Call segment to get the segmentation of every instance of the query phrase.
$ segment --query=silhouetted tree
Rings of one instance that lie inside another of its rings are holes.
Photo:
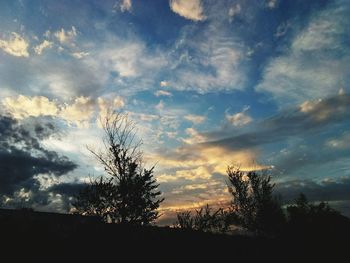
[[[285,221],[285,217],[278,198],[273,195],[273,191],[274,185],[271,181],[271,177],[266,171],[258,172],[254,171],[244,172],[239,169],[232,166],[229,166],[227,170],[229,181],[228,185],[229,191],[232,195],[232,211],[231,218],[235,224],[239,225],[257,235],[273,236],[279,233],[283,227]]]
[[[309,203],[305,195],[301,193],[298,198],[294,202],[294,204],[287,206],[288,229],[291,234],[298,235],[308,235],[312,236],[319,235],[331,235],[337,234],[337,235],[346,230],[349,231],[349,220],[343,216],[337,211],[330,207],[327,203],[323,202],[316,204]]]
[[[213,211],[208,204],[206,206],[199,209],[195,210],[194,215],[189,211],[181,212],[177,213],[177,222],[175,223],[175,227],[185,229],[189,229],[201,231],[206,232],[217,232],[224,233],[228,231],[230,224],[229,217],[229,213],[222,208]]]
[[[100,151],[89,149],[96,158],[103,166],[108,175],[111,176],[110,180],[106,180],[100,179],[91,183],[77,196],[77,201],[74,205],[79,213],[86,214],[95,214],[101,216],[103,219],[118,223],[128,223],[140,225],[146,225],[156,220],[159,216],[158,209],[160,204],[164,199],[158,198],[161,194],[153,174],[154,167],[147,169],[143,167],[142,158],[142,153],[140,149],[141,141],[135,142],[135,126],[133,122],[129,120],[127,116],[120,113],[109,113],[102,123],[105,135],[103,139],[104,149]]]
[[[115,211],[115,205],[112,205],[116,198],[116,191],[115,186],[113,182],[113,177],[108,180],[102,177],[99,179],[89,181],[91,182],[86,187],[82,189],[76,197],[76,200],[72,204],[76,209],[76,213],[84,215],[94,216],[98,216],[102,218],[106,222],[111,221],[117,211]]]
[[[177,220],[174,225],[176,227],[183,229],[189,229],[194,230],[194,221],[191,214],[191,211],[185,211],[181,212],[178,212],[177,215]]]

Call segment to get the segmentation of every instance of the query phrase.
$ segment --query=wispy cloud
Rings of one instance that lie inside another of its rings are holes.
[[[158,97],[161,96],[172,97],[172,93],[168,91],[162,90],[158,90],[153,94],[156,94],[154,95]]]
[[[285,54],[272,59],[264,69],[262,82],[257,85],[256,90],[270,93],[279,105],[287,103],[299,103],[306,99],[320,98],[330,96],[338,91],[344,81],[348,79],[349,72],[350,50],[346,44],[345,38],[349,33],[350,20],[348,14],[349,10],[349,5],[343,5],[343,1],[337,1],[326,9],[318,12],[315,12],[306,27],[296,35],[290,44],[290,48],[286,50]]]
[[[206,118],[205,116],[190,114],[185,116],[184,115],[184,119],[185,119],[193,123],[194,124],[199,124],[204,122]]]
[[[218,136],[222,136],[224,135],[219,133],[207,134],[206,135],[210,140],[213,140],[207,144],[214,145],[218,145],[230,149],[244,149],[261,145],[277,142],[292,136],[320,131],[324,128],[331,124],[341,123],[349,117],[350,112],[349,108],[350,102],[350,95],[338,95],[338,96],[319,101],[311,108],[305,112],[302,107],[286,111],[264,120],[256,125],[258,125],[254,132],[248,132],[228,138],[216,140],[214,138]]]
[[[246,125],[253,121],[252,117],[251,117],[246,113],[249,109],[251,107],[245,107],[242,111],[231,115],[230,115],[227,111],[225,117],[228,122],[234,126],[238,126],[237,127]]]
[[[53,42],[47,41],[49,40],[44,40],[43,42],[38,45],[34,47],[34,50],[36,54],[41,55],[44,50],[47,49],[51,48],[53,46]]]
[[[72,44],[72,43],[77,35],[77,31],[75,27],[73,25],[70,30],[66,30],[63,28],[62,28],[58,31],[53,33],[53,34],[61,44]]]

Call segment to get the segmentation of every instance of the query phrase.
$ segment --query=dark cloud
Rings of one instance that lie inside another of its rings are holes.
[[[332,124],[332,129],[337,125],[344,125],[345,121],[350,119],[350,95],[338,95],[338,96],[330,98],[317,102],[309,102],[308,106],[304,105],[305,108],[300,107],[285,111],[277,115],[263,121],[259,123],[254,127],[254,131],[250,131],[239,135],[229,136],[230,131],[225,131],[205,134],[209,142],[204,143],[204,145],[219,146],[233,150],[249,148],[272,143],[279,142],[293,136],[302,136],[315,134],[320,132]],[[224,140],[220,138],[225,137]]]
[[[310,139],[309,141],[302,141],[287,150],[277,153],[273,158],[273,162],[276,169],[273,171],[277,174],[285,174],[285,173],[297,175],[302,176],[300,173],[300,169],[307,167],[313,168],[307,172],[309,176],[316,177],[320,170],[318,168],[319,166],[332,165],[333,163],[333,167],[329,167],[318,176],[325,176],[324,172],[332,171],[334,176],[344,175],[344,171],[341,170],[349,166],[347,160],[350,155],[350,148],[340,149],[328,146],[315,140]],[[335,164],[336,161],[342,161],[339,163]]]
[[[40,184],[35,178],[36,175],[43,174],[49,174],[55,176],[61,176],[75,169],[77,165],[64,156],[60,156],[57,152],[47,150],[41,146],[40,140],[53,134],[55,130],[54,126],[49,123],[45,123],[41,124],[36,122],[26,123],[21,123],[7,116],[0,116],[0,194],[13,197],[15,193],[23,189],[31,194],[31,202],[47,203],[48,201],[47,193],[39,191]]]
[[[285,202],[289,202],[297,198],[300,193],[304,193],[310,201],[344,201],[346,200],[350,202],[350,177],[345,177],[335,180],[329,179],[327,180],[325,179],[320,182],[316,182],[312,180],[293,180],[280,183],[276,185],[276,192],[281,194],[282,197]]]
[[[56,193],[67,196],[74,196],[78,193],[85,187],[86,187],[86,184],[80,183],[76,183],[72,182],[74,183],[63,183],[55,185],[51,187],[50,187],[48,191]]]

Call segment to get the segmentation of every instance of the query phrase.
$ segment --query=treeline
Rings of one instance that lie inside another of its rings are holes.
[[[350,220],[324,202],[316,204],[308,202],[306,197],[302,192],[296,200],[291,204],[283,206],[281,202],[281,198],[273,193],[274,185],[271,181],[271,177],[264,172],[259,172],[253,171],[245,173],[238,169],[229,166],[227,173],[229,178],[229,189],[232,196],[231,204],[228,207],[212,209],[209,205],[194,211],[185,211],[177,214],[177,220],[174,226],[178,228],[195,230],[207,232],[225,233],[229,233],[238,228],[243,230],[248,234],[268,238],[272,238],[280,236],[312,236],[313,238],[320,235],[325,236],[335,236],[339,237],[346,233],[349,233],[350,227]]]
[[[213,209],[209,205],[194,211],[182,211],[177,214],[177,220],[173,226],[182,229],[221,233],[229,233],[238,227],[255,236],[274,237],[285,234],[293,235],[309,233],[314,234],[321,229],[323,233],[334,233],[340,229],[349,225],[348,219],[333,209],[326,203],[313,204],[308,202],[306,197],[302,194],[290,205],[283,207],[281,199],[274,194],[274,185],[271,181],[271,177],[267,171],[256,171],[244,172],[238,168],[229,165],[227,171],[229,192],[233,198],[229,206]],[[105,135],[103,139],[104,149],[97,151],[90,148],[91,152],[104,167],[107,176],[91,181],[76,197],[73,206],[78,214],[99,216],[105,222],[136,225],[142,226],[152,224],[159,216],[158,208],[163,200],[153,173],[154,167],[150,169],[145,169],[139,145],[143,142],[135,140],[135,125],[126,115],[119,113],[110,113],[102,123]]]

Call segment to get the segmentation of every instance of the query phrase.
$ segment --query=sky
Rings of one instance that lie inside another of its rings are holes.
[[[327,201],[346,215],[350,215],[350,0],[148,0],[80,0],[43,1],[39,0],[2,0],[0,4],[0,191],[2,207],[22,207],[29,206],[41,211],[69,212],[74,194],[91,179],[105,174],[103,169],[88,151],[86,146],[101,148],[102,130],[98,120],[111,108],[127,114],[137,125],[137,137],[143,141],[144,160],[149,167],[156,165],[155,174],[165,199],[160,208],[162,215],[159,222],[171,222],[177,210],[197,208],[206,204],[223,205],[231,200],[226,185],[226,170],[228,165],[235,165],[246,171],[268,169],[284,202],[292,201],[302,191],[313,201]]]

